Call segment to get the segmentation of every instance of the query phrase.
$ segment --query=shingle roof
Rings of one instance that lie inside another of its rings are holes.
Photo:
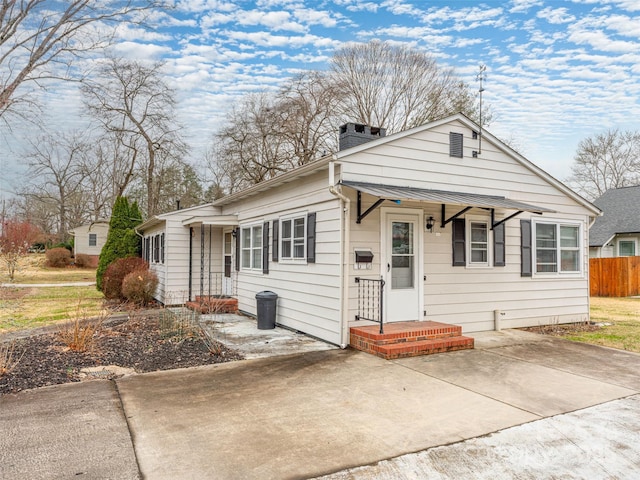
[[[627,233],[640,233],[640,186],[633,186],[607,190],[603,195],[593,202],[598,207],[603,211],[603,215],[597,218],[589,231],[590,242],[590,246],[601,247],[616,234]]]

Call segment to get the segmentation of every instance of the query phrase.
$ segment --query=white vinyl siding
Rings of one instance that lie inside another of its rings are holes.
[[[564,192],[534,166],[519,158],[517,154],[492,141],[490,134],[483,135],[482,154],[475,158],[470,155],[476,145],[467,126],[457,120],[425,129],[419,127],[394,141],[340,157],[340,180],[355,181],[475,194],[503,196],[510,199],[548,208],[557,213],[538,216],[525,212],[504,223],[505,239],[504,265],[499,268],[460,268],[452,265],[452,221],[442,228],[442,205],[403,201],[402,207],[423,209],[425,217],[435,217],[433,231],[424,232],[424,316],[416,320],[430,320],[462,325],[464,332],[493,330],[495,310],[501,312],[502,328],[509,328],[584,321],[589,317],[587,267],[588,221],[595,213]],[[552,217],[564,223],[580,226],[580,273],[535,274],[531,277],[521,277],[520,220],[545,220]],[[379,246],[375,239],[379,220],[376,209],[359,224],[351,223],[351,248],[372,248],[375,261],[366,276],[380,276]],[[451,131],[463,134],[465,143],[464,158],[449,157],[449,135]],[[446,205],[445,219],[450,218],[465,207],[456,205]],[[488,219],[487,210],[471,209],[467,215]],[[352,212],[357,201],[355,190],[343,189],[350,196]],[[351,319],[357,311],[357,295],[351,294]],[[498,209],[495,213],[497,219],[504,218],[516,212]],[[376,198],[363,193],[362,204],[368,206],[375,202]],[[491,260],[493,247],[490,230],[489,255]],[[354,276],[362,275],[362,271],[354,271]],[[351,277],[348,284],[355,285]]]
[[[256,314],[256,293],[266,290],[272,291],[278,295],[276,323],[306,333],[338,345],[343,341],[340,328],[341,300],[341,264],[340,201],[327,190],[327,170],[304,178],[304,182],[292,182],[250,197],[244,197],[237,202],[225,205],[223,212],[236,213],[242,226],[275,221],[278,226],[278,261],[269,260],[269,275],[257,275],[251,269],[238,272],[237,295],[240,311],[250,314]],[[282,235],[281,220],[307,217],[310,212],[315,213],[315,263],[307,262],[305,258],[282,261]],[[269,241],[274,241],[271,234]]]

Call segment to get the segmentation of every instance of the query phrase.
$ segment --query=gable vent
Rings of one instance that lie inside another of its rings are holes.
[[[449,156],[454,157],[463,158],[463,134],[459,133],[451,132],[449,133],[450,151]]]

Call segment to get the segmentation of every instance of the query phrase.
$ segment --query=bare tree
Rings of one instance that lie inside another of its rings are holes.
[[[579,143],[572,167],[572,173],[568,180],[569,184],[588,199],[596,199],[609,189],[636,185],[640,185],[640,132],[624,131],[614,129],[584,139]]]
[[[238,183],[230,187],[237,189],[266,180],[292,168],[291,157],[287,152],[281,132],[281,115],[273,98],[267,92],[247,96],[243,103],[233,110],[229,117],[228,125],[216,134],[214,140],[219,174],[225,171],[233,173]]]
[[[475,118],[475,96],[470,93],[468,86],[457,77],[452,70],[439,67],[434,58],[427,54],[404,46],[395,46],[385,42],[374,41],[366,44],[353,44],[336,51],[331,61],[331,75],[340,99],[338,108],[345,120],[361,122],[369,125],[384,127],[390,133],[402,131],[450,114],[462,112]]]
[[[157,174],[162,168],[185,155],[188,149],[180,136],[181,127],[176,122],[174,92],[162,79],[162,63],[156,63],[146,66],[139,62],[113,58],[108,58],[94,81],[84,83],[83,90],[87,107],[92,115],[101,122],[103,128],[120,146],[128,151],[129,167],[125,172],[131,173],[134,165],[143,170],[146,187],[145,201],[141,202],[148,215],[154,215],[158,212],[160,184],[161,179]],[[121,183],[127,185],[127,174]]]
[[[276,133],[282,136],[290,153],[291,158],[290,163],[298,166],[303,165],[335,149],[336,129],[335,124],[337,120],[333,108],[337,101],[336,94],[330,79],[325,73],[312,71],[298,75],[286,83],[277,95],[275,109],[281,120],[275,125],[280,129]]]
[[[83,133],[77,132],[68,133],[50,134],[44,135],[30,142],[30,150],[27,155],[29,166],[30,188],[27,195],[39,202],[50,205],[55,205],[57,221],[56,230],[61,239],[65,240],[69,229],[83,222],[86,218],[83,183],[87,175],[85,167],[90,149],[89,143]]]
[[[19,87],[28,84],[42,86],[44,81],[54,78],[70,79],[73,75],[72,63],[79,55],[108,45],[111,41],[117,25],[124,21],[140,23],[143,19],[141,13],[153,7],[159,6],[158,2],[150,0],[104,0],[99,2],[90,0],[3,0],[0,4],[0,118],[10,112],[20,115],[22,110],[14,107],[19,103],[31,103],[32,99],[27,92],[18,95]]]

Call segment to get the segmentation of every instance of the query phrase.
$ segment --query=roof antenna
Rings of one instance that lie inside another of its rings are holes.
[[[478,147],[478,151],[473,151],[473,156],[476,157],[481,154],[482,130],[483,124],[482,117],[483,113],[482,106],[482,94],[484,90],[483,83],[486,79],[486,65],[482,64],[479,67],[479,71],[476,77],[476,81],[479,81],[479,125],[480,127],[478,137],[479,142]]]

